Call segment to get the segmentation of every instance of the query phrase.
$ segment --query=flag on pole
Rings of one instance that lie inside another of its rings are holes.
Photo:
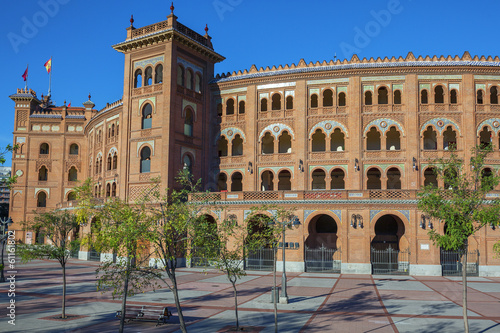
[[[28,65],[23,75],[22,76],[22,77],[26,83],[27,80],[28,74]]]
[[[68,108],[71,107],[71,101],[67,106]]]
[[[47,73],[50,73],[51,72],[51,68],[52,58],[50,58],[44,65],[47,71]]]

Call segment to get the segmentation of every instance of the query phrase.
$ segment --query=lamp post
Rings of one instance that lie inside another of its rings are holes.
[[[3,256],[4,258],[4,252],[5,242],[7,238],[7,234],[6,233],[8,226],[12,223],[13,223],[11,218],[10,217],[6,219],[0,219],[1,226],[2,232],[2,236],[1,241],[2,245],[1,256],[1,263],[2,267],[1,271],[0,282],[5,282],[4,269],[4,261]]]
[[[281,225],[282,229],[282,259],[283,265],[282,278],[281,291],[279,299],[279,304],[288,304],[287,285],[287,281],[285,269],[286,265],[285,264],[285,229],[293,227],[298,228],[301,224],[297,216],[290,216],[289,220],[281,221],[273,221],[272,224],[278,223],[277,224]]]

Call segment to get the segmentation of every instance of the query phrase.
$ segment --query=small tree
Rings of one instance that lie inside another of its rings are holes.
[[[125,320],[127,296],[132,296],[149,287],[158,288],[157,280],[161,275],[158,270],[149,267],[150,250],[147,238],[150,227],[149,222],[151,221],[147,213],[146,204],[142,202],[131,204],[118,199],[101,202],[94,200],[91,196],[91,181],[87,180],[77,191],[80,202],[80,217],[86,220],[92,218],[99,222],[97,227],[93,226],[92,234],[86,239],[85,243],[92,246],[102,252],[111,253],[117,256],[116,262],[112,259],[104,261],[96,271],[98,280],[97,287],[102,291],[113,290],[113,298],[117,296],[122,297],[121,315],[119,332],[123,332]]]
[[[487,224],[498,225],[500,210],[500,200],[485,200],[486,194],[492,190],[498,185],[500,177],[492,174],[488,175],[483,170],[486,157],[492,150],[490,146],[485,148],[476,147],[471,150],[472,156],[470,162],[470,172],[464,167],[463,160],[459,158],[455,150],[452,150],[449,158],[439,159],[433,163],[437,178],[444,182],[445,188],[429,185],[419,194],[418,208],[429,215],[429,216],[445,223],[445,231],[442,235],[434,230],[429,230],[429,235],[434,244],[448,250],[456,250],[460,253],[462,264],[463,302],[463,313],[465,332],[469,332],[467,312],[467,264],[468,242],[469,237]]]
[[[69,240],[69,239],[79,226],[75,215],[67,211],[56,211],[52,212],[48,212],[36,215],[33,221],[24,222],[25,230],[36,230],[43,231],[49,240],[49,244],[38,244],[34,245],[28,244],[18,244],[17,251],[24,263],[36,259],[56,259],[60,264],[62,269],[63,285],[62,310],[61,318],[66,319],[65,307],[66,287],[66,265],[71,255],[71,252],[79,248],[79,239]]]

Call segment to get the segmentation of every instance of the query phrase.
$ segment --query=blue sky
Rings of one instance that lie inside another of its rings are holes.
[[[461,55],[467,50],[473,55],[500,55],[498,39],[498,17],[500,2],[493,0],[478,2],[396,0],[366,1],[205,0],[201,1],[174,1],[175,13],[179,21],[199,33],[204,34],[204,26],[208,24],[215,50],[227,58],[223,63],[216,65],[216,73],[249,69],[253,63],[258,67],[298,63],[301,58],[312,62],[334,59],[335,52],[339,59],[350,58],[355,51],[359,57],[405,56],[410,51],[417,55]],[[13,142],[14,103],[7,97],[25,86],[21,76],[29,62],[29,86],[40,96],[48,91],[48,76],[42,64],[53,56],[52,96],[58,106],[65,100],[73,106],[81,106],[90,92],[97,109],[122,97],[124,56],[113,50],[110,46],[124,40],[130,17],[133,13],[136,28],[165,20],[170,11],[170,2],[154,0],[133,1],[129,0],[25,0],[6,2],[0,16],[3,28],[0,37],[0,58],[3,78],[0,82],[0,105],[3,115],[0,125],[0,147]],[[5,165],[11,165],[10,157]]]

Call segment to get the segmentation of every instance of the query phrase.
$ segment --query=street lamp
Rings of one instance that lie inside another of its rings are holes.
[[[7,231],[9,225],[13,223],[12,219],[10,217],[6,219],[0,219],[0,221],[2,233],[1,241],[2,245],[1,256],[1,263],[2,267],[1,271],[0,282],[5,282],[4,269],[4,251],[5,243],[7,239],[7,235],[6,231]]]
[[[285,229],[293,227],[298,228],[301,224],[297,216],[291,216],[289,220],[282,221],[282,222],[274,220],[271,225],[277,224],[281,225],[282,229],[282,258],[283,266],[281,292],[279,300],[279,304],[288,304],[287,285],[287,281],[285,269],[286,265],[285,258]]]

